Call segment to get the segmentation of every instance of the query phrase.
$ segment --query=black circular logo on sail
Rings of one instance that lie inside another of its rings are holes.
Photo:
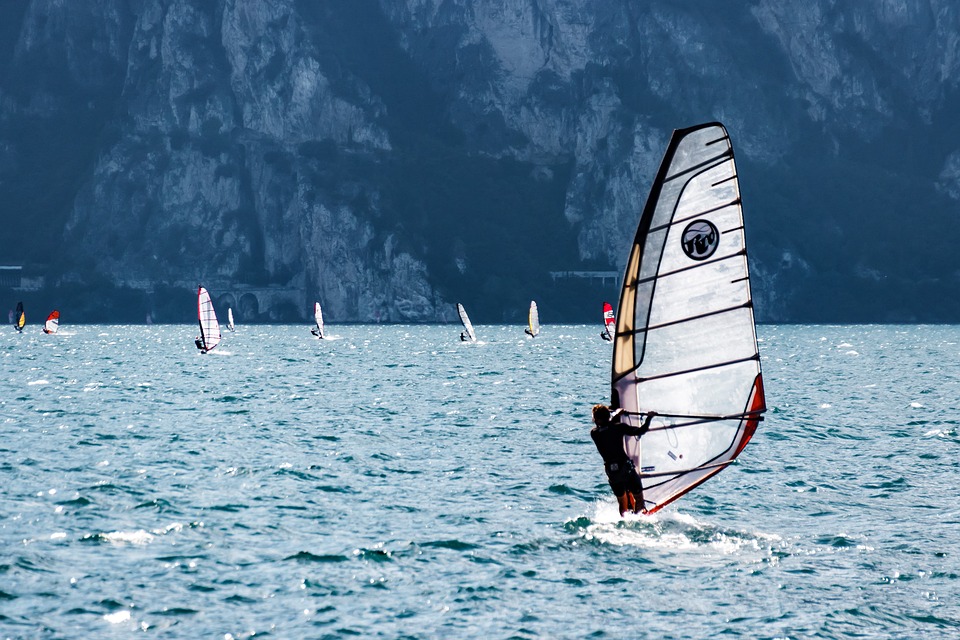
[[[710,222],[706,220],[697,220],[692,222],[684,229],[681,242],[684,253],[693,260],[704,260],[713,255],[719,243],[719,233],[716,227]]]

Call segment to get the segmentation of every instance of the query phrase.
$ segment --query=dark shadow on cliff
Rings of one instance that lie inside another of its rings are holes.
[[[341,68],[344,82],[336,90],[350,92],[346,71],[362,79],[385,105],[387,113],[382,123],[388,129],[393,149],[371,163],[339,157],[348,165],[339,170],[318,158],[338,154],[318,143],[304,150],[315,155],[316,184],[336,189],[336,180],[376,185],[382,195],[379,211],[373,212],[354,200],[360,212],[366,210],[382,241],[391,234],[398,241],[397,248],[425,261],[432,284],[446,300],[473,299],[477,322],[494,322],[525,315],[530,298],[549,297],[554,288],[548,271],[579,268],[575,229],[563,216],[570,163],[543,165],[477,153],[465,144],[465,135],[451,123],[443,99],[435,90],[427,76],[398,44],[396,32],[374,0],[340,0],[318,3],[302,0],[297,8],[315,31],[325,71],[336,81],[336,69]],[[490,135],[514,136],[498,121]],[[556,308],[574,310],[558,296]],[[566,320],[576,316],[563,311]]]
[[[91,50],[88,59],[72,65],[83,70],[82,77],[71,74],[65,43],[50,42],[15,54],[15,48],[29,3],[5,3],[0,10],[0,83],[7,106],[0,127],[0,139],[5,143],[0,151],[0,200],[3,204],[0,245],[4,247],[4,260],[9,262],[49,263],[57,260],[56,252],[61,250],[63,228],[78,190],[89,177],[101,146],[99,142],[109,120],[113,117],[124,79],[124,61],[113,59],[97,47],[96,38],[104,36],[95,27],[75,26],[70,35],[81,40],[69,45]],[[129,30],[133,19],[125,12],[121,18],[123,29]],[[88,15],[81,7],[75,7],[77,13],[72,15]]]

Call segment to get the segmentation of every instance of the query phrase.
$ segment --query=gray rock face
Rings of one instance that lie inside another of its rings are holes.
[[[318,298],[330,320],[432,321],[452,317],[448,306],[466,296],[477,322],[513,319],[531,297],[542,297],[545,318],[591,319],[598,293],[557,290],[548,271],[620,268],[671,129],[711,120],[724,121],[733,136],[744,197],[758,316],[766,320],[939,320],[960,318],[960,304],[944,302],[938,291],[958,285],[958,260],[943,237],[960,208],[957,109],[960,105],[960,9],[946,0],[888,0],[870,5],[832,0],[757,0],[751,3],[620,3],[577,0],[357,0],[342,3],[244,0],[92,0],[83,3],[35,0],[0,10],[10,46],[0,51],[0,195],[53,230],[39,235],[19,216],[3,230],[5,242],[25,250],[19,261],[50,249],[62,256],[49,267],[60,282],[148,289],[240,284],[301,290],[303,317]]]
[[[431,320],[435,313],[423,265],[407,253],[388,256],[369,224],[336,194],[318,192],[306,177],[319,161],[303,146],[325,141],[332,148],[366,155],[390,151],[389,135],[377,122],[384,108],[359,78],[346,76],[350,91],[338,96],[322,67],[317,42],[309,37],[292,4],[237,0],[216,9],[203,2],[148,2],[139,7],[131,33],[122,103],[124,121],[120,138],[104,150],[76,201],[66,226],[67,241],[95,259],[94,269],[111,276],[116,284],[138,287],[157,280],[185,288],[200,280],[212,286],[236,281],[303,289],[324,300],[330,317],[344,319]],[[404,296],[387,296],[395,290]]]

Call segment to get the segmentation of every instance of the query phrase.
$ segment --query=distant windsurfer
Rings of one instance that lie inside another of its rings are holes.
[[[320,332],[319,328],[314,328],[310,330],[312,334],[322,340],[324,336]]]
[[[202,339],[200,338],[196,338],[195,340],[195,344],[197,348],[202,352],[200,353],[206,353],[206,350]]]
[[[14,318],[14,325],[18,333],[22,333],[23,329],[25,325],[25,316],[22,302],[18,302],[15,313]]]
[[[527,327],[524,331],[525,333],[531,337],[536,337],[534,333],[528,328]]]
[[[600,404],[594,406],[592,412],[595,425],[591,430],[591,437],[604,461],[604,465],[610,486],[617,498],[619,511],[621,516],[628,510],[637,513],[644,511],[643,490],[641,479],[624,449],[623,436],[643,436],[649,429],[651,420],[655,412],[648,412],[643,425],[639,427],[628,426],[618,420],[612,421],[610,407]]]
[[[604,341],[610,341],[613,339],[612,338],[609,332],[605,330],[605,331],[601,332],[600,335]]]
[[[461,332],[460,336],[460,340],[463,341],[467,341],[470,339],[466,336],[465,332]]]

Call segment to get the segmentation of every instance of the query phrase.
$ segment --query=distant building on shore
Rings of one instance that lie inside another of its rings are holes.
[[[45,276],[25,270],[23,265],[0,265],[0,287],[9,288],[21,291],[37,291],[44,288],[46,281]]]

